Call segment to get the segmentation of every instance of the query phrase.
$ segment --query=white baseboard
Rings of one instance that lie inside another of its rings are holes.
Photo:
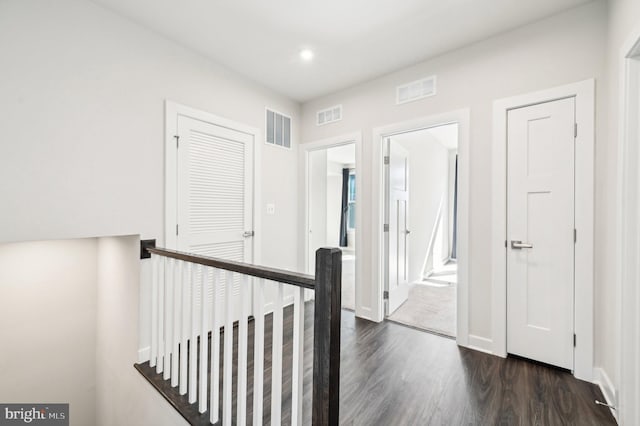
[[[618,406],[618,392],[607,373],[603,368],[595,367],[594,370],[594,383],[598,385],[605,398],[605,402],[610,405],[617,408]],[[617,410],[611,409],[610,410],[614,418],[618,421]]]
[[[493,340],[491,339],[469,334],[468,337],[468,348],[490,354],[493,354]]]
[[[140,348],[138,351],[138,363],[142,363],[150,360],[150,347],[146,347],[144,348]]]

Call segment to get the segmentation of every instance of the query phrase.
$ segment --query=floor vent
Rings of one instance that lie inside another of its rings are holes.
[[[414,101],[436,95],[436,76],[434,75],[425,78],[401,85],[396,87],[396,102],[398,105]]]
[[[337,105],[332,107],[318,111],[317,114],[317,125],[319,126],[327,124],[338,121],[342,120],[342,105]]]

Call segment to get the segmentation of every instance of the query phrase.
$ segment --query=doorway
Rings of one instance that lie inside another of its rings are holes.
[[[392,135],[385,140],[385,209],[386,259],[387,319],[449,337],[456,337],[457,297],[457,219],[457,187],[458,123],[450,123]]]
[[[306,259],[306,269],[309,274],[315,274],[315,253],[319,247],[339,247],[342,251],[342,308],[356,311],[356,271],[359,233],[358,212],[359,175],[357,164],[357,141],[344,140],[340,142],[324,142],[307,145],[305,165],[306,184],[305,193],[307,202],[306,215],[306,241],[305,245]]]

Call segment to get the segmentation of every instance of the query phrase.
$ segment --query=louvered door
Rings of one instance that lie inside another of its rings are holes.
[[[252,232],[253,228],[253,135],[184,116],[178,116],[178,132],[179,140],[177,173],[178,200],[177,207],[178,229],[177,250],[236,261],[252,262],[253,242]],[[234,319],[239,311],[239,278],[230,285],[223,283],[217,287],[218,301],[225,300],[225,292],[230,287],[233,297]],[[222,303],[218,307],[218,318],[223,318],[227,314]],[[208,302],[212,301],[212,290],[207,296]]]

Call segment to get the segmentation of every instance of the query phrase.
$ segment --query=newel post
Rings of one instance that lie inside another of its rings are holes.
[[[314,341],[313,376],[313,411],[312,422],[313,426],[338,425],[339,419],[339,409],[340,355],[341,292],[342,252],[336,248],[322,248],[316,251],[315,286]]]

